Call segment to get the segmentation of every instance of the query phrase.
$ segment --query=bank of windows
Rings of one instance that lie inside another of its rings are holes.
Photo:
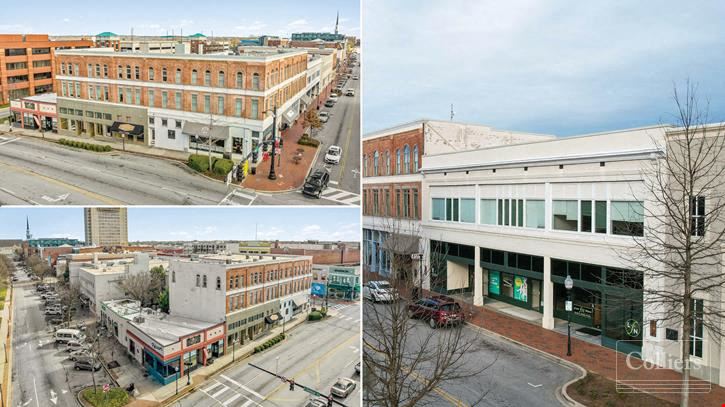
[[[564,278],[568,275],[573,279],[611,286],[619,288],[627,288],[639,290],[643,289],[644,274],[640,271],[615,268],[563,260],[551,258],[551,271],[552,275]]]
[[[177,68],[175,72],[175,82],[176,84],[180,84],[182,81],[182,72],[180,68]]]
[[[692,236],[701,237],[705,235],[705,196],[695,196],[690,198],[690,212],[691,234]]]
[[[49,60],[40,60],[36,61],[33,61],[32,64],[33,68],[50,67],[51,65],[51,61]]]
[[[27,63],[25,62],[16,62],[14,63],[7,63],[6,66],[7,70],[11,70],[26,69],[27,67]]]
[[[217,113],[221,115],[223,115],[225,111],[225,100],[224,96],[218,96],[217,101]]]
[[[373,176],[378,176],[379,174],[379,170],[378,172],[379,166],[379,155],[378,151],[375,151],[373,157]]]

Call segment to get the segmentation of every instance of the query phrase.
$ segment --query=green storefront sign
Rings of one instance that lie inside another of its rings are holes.
[[[514,281],[514,299],[524,302],[528,302],[528,294],[527,277],[515,276]]]
[[[494,271],[490,271],[489,274],[489,293],[492,294],[500,295],[500,272]]]

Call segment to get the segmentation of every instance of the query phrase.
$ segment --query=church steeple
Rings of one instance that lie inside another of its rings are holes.
[[[26,217],[26,240],[30,240],[32,237],[31,232],[30,234],[29,220],[27,216]]]
[[[337,13],[335,28],[335,32],[334,32],[337,36],[338,32],[339,18],[339,10]]]

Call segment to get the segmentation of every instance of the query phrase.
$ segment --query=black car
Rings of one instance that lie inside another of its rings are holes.
[[[329,174],[326,170],[318,169],[308,176],[303,187],[303,194],[314,197],[320,198],[322,191],[327,188],[329,181]]]
[[[331,100],[327,100],[324,105],[324,106],[329,108],[334,107],[335,103],[335,102]]]

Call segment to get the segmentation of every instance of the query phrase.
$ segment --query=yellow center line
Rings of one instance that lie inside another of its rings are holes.
[[[293,378],[297,377],[313,368],[318,367],[321,360],[324,359],[344,345],[355,339],[359,340],[359,334],[354,336],[347,339],[334,347],[330,349],[305,367],[303,369],[288,377]],[[285,383],[282,383],[277,386],[269,393],[265,395],[265,399],[269,399],[269,397],[276,393],[278,390],[284,386],[289,386]]]
[[[434,387],[433,391],[442,397],[452,405],[457,407],[466,405],[463,401],[457,398],[439,387]],[[419,374],[415,372],[405,368],[401,368],[405,373],[409,373],[413,378],[415,380],[423,384],[427,384],[428,383],[427,379],[423,378]],[[383,354],[383,352],[379,351],[370,345],[365,343],[365,347],[377,353]]]
[[[31,176],[36,177],[48,182],[52,183],[79,193],[93,199],[95,199],[109,205],[126,205],[126,203],[98,194],[64,182],[35,172],[15,165],[4,163],[0,163],[0,165],[8,167],[18,172]]]

